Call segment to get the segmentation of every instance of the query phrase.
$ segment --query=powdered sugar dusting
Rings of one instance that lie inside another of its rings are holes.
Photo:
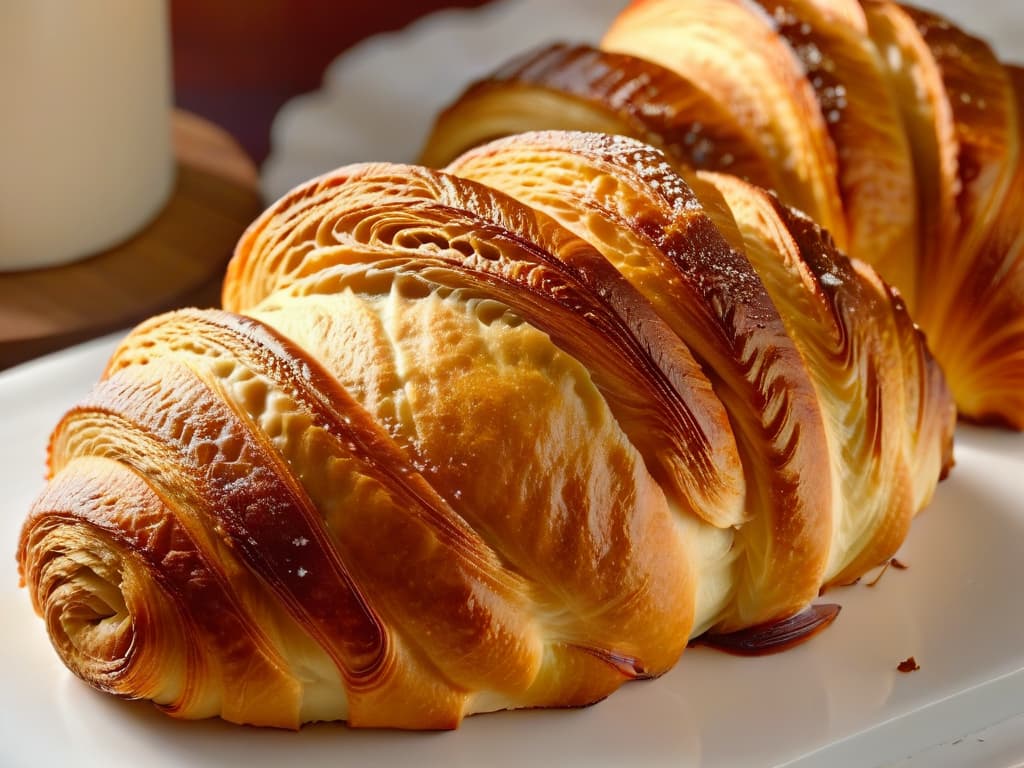
[[[837,125],[842,119],[843,113],[847,106],[847,94],[846,87],[836,79],[836,63],[819,45],[814,36],[814,26],[790,11],[778,7],[770,18],[770,25],[786,39],[790,47],[803,67],[807,79],[813,88],[820,105],[821,112],[829,125]]]
[[[591,144],[589,148],[617,165],[628,168],[667,201],[674,211],[679,212],[702,210],[699,201],[661,151],[626,136],[609,136],[601,134],[579,134],[580,141]]]
[[[822,284],[831,287],[837,287],[841,285],[842,281],[840,277],[830,272],[826,272],[820,275],[819,280]]]

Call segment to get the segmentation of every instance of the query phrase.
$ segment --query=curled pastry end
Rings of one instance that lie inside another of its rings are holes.
[[[42,515],[33,518],[25,528],[19,560],[36,609],[45,620],[53,646],[71,671],[94,687],[129,699],[151,699],[173,710],[183,691],[182,670],[172,670],[180,658],[183,641],[181,621],[143,567],[101,533],[85,523],[55,525],[53,519]]]
[[[220,713],[220,698],[193,688],[202,660],[193,641],[194,631],[155,572],[152,563],[138,553],[130,535],[116,527],[117,493],[128,490],[124,483],[117,483],[100,460],[86,460],[101,482],[86,482],[82,475],[90,469],[71,465],[60,472],[42,496],[38,499],[22,531],[18,555],[22,583],[28,588],[36,611],[44,618],[53,646],[68,668],[78,677],[98,689],[129,699],[150,699],[173,714],[190,717],[207,717]],[[162,537],[160,527],[134,532],[155,541]],[[137,498],[134,503],[120,503],[121,510],[137,507],[147,506]]]

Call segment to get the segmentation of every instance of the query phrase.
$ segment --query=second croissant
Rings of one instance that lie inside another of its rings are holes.
[[[527,53],[469,87],[438,119],[421,157],[424,163],[440,167],[468,148],[499,136],[537,129],[589,130],[629,135],[659,147],[683,170],[700,169],[733,174],[776,192],[783,202],[802,211],[828,231],[842,251],[873,265],[901,294],[943,368],[962,417],[1024,429],[1024,68],[1001,64],[987,44],[936,14],[885,0],[634,0],[609,27],[599,47],[555,45]]]

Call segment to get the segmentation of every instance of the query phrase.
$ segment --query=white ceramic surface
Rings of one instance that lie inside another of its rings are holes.
[[[13,554],[26,508],[41,487],[46,436],[63,411],[89,389],[114,345],[106,338],[0,374],[0,390],[5,438],[0,444],[0,486],[5,490],[0,538],[0,609],[4,618],[4,665],[0,674],[0,764],[6,768],[73,763],[79,768],[141,764],[151,767],[245,765],[249,768],[294,764],[309,768],[347,764],[446,766],[472,765],[685,766],[860,766],[891,764],[923,754],[921,765],[933,765],[936,755],[954,755],[945,765],[1007,765],[1006,754],[1024,760],[1024,668],[1024,619],[1019,596],[1024,538],[1024,435],[962,427],[957,436],[957,467],[915,526],[899,557],[909,569],[890,569],[873,589],[859,584],[826,595],[844,607],[834,626],[804,646],[769,658],[738,658],[698,648],[687,652],[675,670],[659,680],[628,685],[603,703],[583,710],[504,713],[469,718],[456,733],[359,732],[323,724],[292,734],[236,727],[219,722],[182,723],[170,720],[144,703],[126,703],[94,692],[65,670],[48,644],[42,621],[33,615],[27,594],[18,588]],[[922,668],[908,675],[896,671],[897,663],[913,655]],[[990,763],[984,751],[1001,750]]]

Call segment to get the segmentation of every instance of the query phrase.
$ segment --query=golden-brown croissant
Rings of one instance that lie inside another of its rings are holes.
[[[694,174],[688,186],[659,151],[629,138],[553,132],[522,135],[475,149],[444,171],[385,164],[346,167],[297,188],[257,219],[240,243],[224,284],[225,311],[182,310],[144,322],[121,344],[91,395],[66,415],[51,437],[49,484],[28,515],[19,550],[20,571],[62,660],[91,685],[121,696],[150,699],[172,715],[286,727],[338,718],[358,727],[451,728],[467,714],[509,708],[583,705],[601,699],[629,679],[660,675],[676,662],[691,636],[709,632],[728,645],[754,626],[762,643],[784,645],[835,615],[829,611],[801,615],[823,585],[846,582],[890,557],[950,462],[954,409],[943,378],[901,301],[865,263],[845,258],[818,226],[745,181],[717,174]]]
[[[592,130],[629,135],[659,147],[683,167],[732,173],[769,189],[827,229],[841,250],[872,265],[900,292],[943,368],[962,415],[1024,429],[1024,156],[1024,69],[1001,65],[987,45],[936,15],[884,0],[635,0],[612,24],[599,48],[554,45],[521,57],[474,85],[440,116],[421,156],[426,164],[439,167],[482,141],[522,131],[542,129]]]

